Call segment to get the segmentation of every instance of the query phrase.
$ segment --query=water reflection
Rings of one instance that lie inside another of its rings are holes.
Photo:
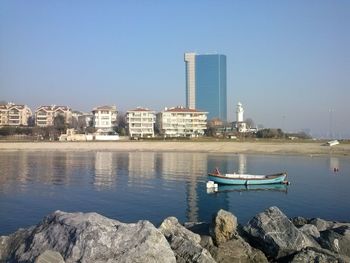
[[[156,153],[154,152],[132,152],[128,153],[128,165],[129,181],[131,182],[135,180],[144,179],[151,179],[155,177],[155,173]]]
[[[244,154],[239,154],[238,156],[239,164],[238,173],[241,174],[245,174],[247,171],[247,156]]]
[[[339,159],[340,158],[334,157],[330,157],[329,162],[329,169],[333,172],[338,172],[340,170]]]
[[[218,189],[217,191],[213,191],[213,189],[208,189],[207,193],[213,194],[214,193],[236,192],[245,192],[249,191],[256,192],[270,191],[275,192],[280,192],[286,194],[288,193],[288,186],[284,184],[268,184],[266,185],[219,185]]]
[[[97,188],[95,189],[101,190],[105,188],[109,188],[112,186],[116,183],[116,168],[117,163],[113,161],[113,152],[96,152],[95,157],[95,169],[94,173],[95,175],[93,179],[93,185]]]

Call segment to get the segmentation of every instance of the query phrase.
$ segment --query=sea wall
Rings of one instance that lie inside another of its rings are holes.
[[[236,217],[228,211],[220,210],[212,218],[212,222],[189,222],[182,224],[174,217],[167,218],[157,227],[145,220],[127,224],[95,213],[68,213],[60,211],[56,211],[46,217],[37,225],[24,229],[20,229],[11,235],[0,237],[0,262],[350,262],[350,223],[333,222],[317,218],[309,219],[298,217],[290,219],[277,207],[271,207],[253,217],[246,225],[240,225]]]

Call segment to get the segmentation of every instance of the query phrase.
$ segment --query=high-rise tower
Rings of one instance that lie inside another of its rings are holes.
[[[218,54],[208,54],[200,55],[193,53],[186,53],[184,58],[186,65],[186,107],[209,111],[208,119],[219,118],[225,122],[227,119],[227,98],[226,75],[226,56]]]

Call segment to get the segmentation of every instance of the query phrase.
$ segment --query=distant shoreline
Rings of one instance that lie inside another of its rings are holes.
[[[225,141],[209,141],[207,142],[199,141],[119,141],[117,142],[0,142],[0,151],[77,151],[148,151],[171,152],[197,152],[220,153],[235,153],[258,154],[270,154],[325,155],[329,155],[350,156],[350,144],[340,144],[332,147],[324,146],[319,142],[292,142],[288,143],[284,142],[267,141],[261,142],[247,142]]]

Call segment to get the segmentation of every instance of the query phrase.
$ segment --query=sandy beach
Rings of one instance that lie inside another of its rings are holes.
[[[0,151],[26,150],[33,151],[156,151],[199,152],[222,153],[238,153],[261,154],[291,154],[314,155],[335,155],[350,156],[350,144],[341,144],[331,147],[322,145],[320,142],[292,142],[288,143],[276,142],[249,142],[213,141],[207,142],[185,141],[124,141],[116,142],[0,142]]]

